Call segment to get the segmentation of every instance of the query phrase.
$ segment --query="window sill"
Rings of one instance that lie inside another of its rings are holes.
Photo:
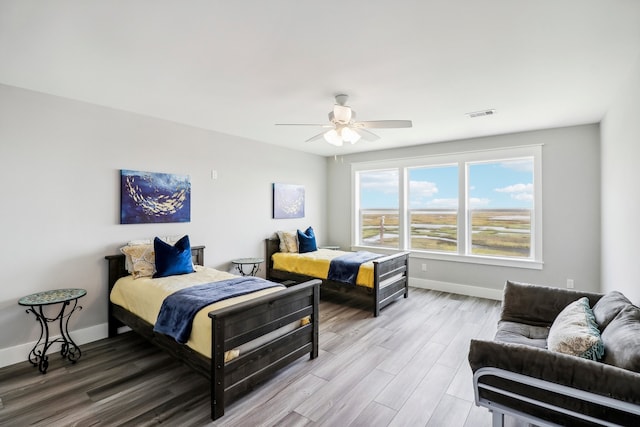
[[[542,261],[493,257],[470,255],[448,254],[444,253],[417,251],[410,251],[410,258],[421,259],[428,259],[441,261],[456,262],[475,264],[516,268],[530,269],[535,270],[542,270],[544,264]],[[397,249],[366,246],[359,246],[353,245],[352,250],[364,250],[387,254],[393,254],[402,250]]]

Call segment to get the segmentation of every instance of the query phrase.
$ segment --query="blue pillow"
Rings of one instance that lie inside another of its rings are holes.
[[[173,246],[163,241],[156,236],[154,240],[155,259],[156,273],[154,273],[153,278],[157,278],[175,275],[185,274],[194,272],[192,260],[191,249],[188,235],[186,235],[179,240]]]
[[[298,252],[303,253],[315,251],[317,250],[317,246],[314,231],[310,225],[304,233],[297,229],[298,243]]]

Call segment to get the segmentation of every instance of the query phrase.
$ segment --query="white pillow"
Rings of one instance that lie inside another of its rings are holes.
[[[549,350],[593,360],[598,360],[603,357],[604,349],[602,339],[587,297],[583,297],[567,305],[558,315],[551,326],[547,340]]]
[[[277,234],[280,240],[280,252],[285,252],[298,253],[297,230],[292,232],[282,231],[277,231]]]
[[[128,272],[136,279],[140,277],[152,277],[155,271],[155,253],[153,245],[137,245],[128,245],[119,249],[126,257],[125,264]]]

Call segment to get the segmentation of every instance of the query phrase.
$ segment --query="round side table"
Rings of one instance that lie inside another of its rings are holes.
[[[87,294],[86,290],[73,288],[46,291],[32,294],[19,299],[18,304],[24,306],[30,306],[25,312],[34,314],[41,327],[41,333],[37,342],[29,354],[28,359],[33,365],[38,367],[39,371],[45,375],[49,365],[47,352],[53,343],[62,343],[60,353],[63,358],[67,358],[71,363],[75,363],[81,356],[81,350],[73,341],[70,336],[68,330],[68,325],[70,317],[76,310],[81,310],[83,307],[78,305],[78,299]],[[48,323],[59,321],[59,326],[61,337],[54,339],[50,341],[50,339]],[[48,317],[44,314],[43,307],[56,304],[62,304],[58,315],[54,317]],[[73,303],[73,307],[65,314],[66,308]]]
[[[260,264],[264,263],[264,258],[242,258],[236,259],[231,261],[235,266],[239,273],[243,276],[255,276],[259,269]],[[244,265],[250,265],[252,269],[248,272],[244,271]]]

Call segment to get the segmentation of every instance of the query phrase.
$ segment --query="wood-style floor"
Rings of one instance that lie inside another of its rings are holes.
[[[492,425],[488,410],[474,406],[471,373],[467,360],[469,340],[475,337],[492,339],[499,314],[499,302],[483,299],[412,288],[408,299],[400,300],[383,310],[380,317],[373,318],[370,311],[326,301],[321,301],[320,354],[317,359],[301,358],[244,397],[228,406],[224,417],[212,423],[210,416],[208,382],[131,332],[81,346],[83,355],[75,366],[52,355],[48,374],[42,375],[26,361],[0,369],[0,425],[89,426],[135,425],[204,426],[423,426],[470,427]]]

